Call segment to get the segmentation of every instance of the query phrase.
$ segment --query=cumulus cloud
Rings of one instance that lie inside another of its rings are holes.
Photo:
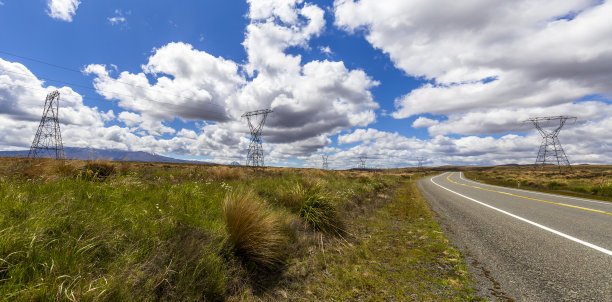
[[[48,0],[47,3],[48,8],[47,13],[50,17],[64,21],[71,22],[73,17],[76,13],[76,11],[81,2],[82,1],[76,0]]]
[[[111,71],[106,65],[92,64],[83,69],[86,73],[95,75],[94,86],[100,94],[109,99],[118,99],[120,107],[140,113],[146,121],[150,121],[149,125],[158,125],[161,121],[174,119],[176,117],[188,120],[203,120],[219,122],[229,120],[229,114],[226,109],[226,103],[228,99],[245,80],[238,74],[238,67],[236,63],[219,57],[215,57],[205,52],[194,49],[191,45],[179,42],[173,42],[155,50],[148,63],[142,66],[142,72],[135,74],[127,72],[122,72],[114,78]],[[151,84],[147,76],[153,77],[156,81]]]
[[[113,111],[103,112],[83,104],[83,97],[68,87],[61,87],[47,86],[22,64],[7,61],[0,58],[0,148],[7,149],[21,149],[29,147],[39,124],[45,101],[46,95],[55,90],[60,91],[59,112],[59,119],[61,123],[63,138],[67,145],[74,146],[81,146],[94,142],[100,142],[99,146],[110,147],[114,145],[101,142],[100,137],[90,136],[94,133],[103,132],[105,122],[115,118]]]
[[[430,119],[422,116],[418,118],[413,122],[412,127],[417,128],[425,128],[433,126],[439,124],[439,122],[438,120]]]
[[[389,55],[395,66],[412,76],[429,80],[426,84],[395,100],[394,118],[403,118],[426,113],[448,116],[450,122],[428,126],[433,134],[454,133],[483,133],[456,123],[451,127],[452,122],[491,112],[487,122],[500,125],[491,129],[497,132],[502,128],[511,129],[516,122],[514,118],[505,116],[501,121],[495,113],[519,111],[532,108],[531,113],[547,113],[544,109],[572,103],[588,95],[602,95],[608,98],[612,95],[608,77],[612,69],[612,2],[584,0],[535,2],[526,0],[514,1],[479,1],[461,2],[445,0],[428,1],[374,0],[336,0],[334,4],[335,24],[349,32],[362,33],[371,44]]]
[[[370,142],[373,140],[377,139],[391,135],[390,133],[371,128],[366,129],[356,129],[351,133],[338,136],[338,145],[347,144],[358,142]]]
[[[166,133],[163,122],[177,118],[196,121],[200,120],[215,123],[204,127],[195,144],[203,147],[224,150],[231,148],[244,152],[248,146],[246,121],[240,117],[244,112],[266,108],[274,110],[268,117],[263,137],[273,157],[286,158],[287,154],[302,155],[316,151],[331,143],[329,136],[356,126],[366,126],[376,121],[374,110],[379,107],[369,89],[379,84],[362,70],[347,68],[344,63],[326,60],[303,62],[301,56],[287,53],[289,47],[300,47],[306,49],[311,38],[319,35],[325,27],[324,11],[316,5],[297,1],[251,0],[248,16],[251,23],[247,26],[243,45],[249,59],[242,65],[196,49],[191,45],[179,42],[171,43],[154,50],[140,73],[120,72],[116,75],[106,65],[90,64],[84,71],[95,76],[94,85],[99,93],[109,99],[117,99],[119,106],[129,111],[118,117],[128,126],[136,126],[154,136]],[[138,114],[137,124],[132,114]],[[200,154],[214,154],[206,152],[196,151]]]
[[[249,60],[244,68],[250,74],[258,73],[238,94],[233,107],[245,111],[263,108],[271,108],[275,111],[269,116],[264,137],[270,143],[289,143],[316,138],[322,135],[328,135],[357,126],[365,126],[375,121],[374,110],[378,107],[369,89],[379,84],[361,70],[349,70],[343,62],[323,61],[311,61],[303,64],[300,56],[285,53],[288,47],[306,47],[309,40],[321,33],[325,25],[324,11],[317,6],[310,4],[303,4],[299,1],[258,1],[252,0],[249,14],[251,22],[248,27],[244,44]]]
[[[339,142],[347,143],[361,142],[353,147],[330,154],[328,161],[333,168],[353,168],[359,165],[358,157],[367,156],[366,166],[374,168],[386,168],[416,166],[418,162],[417,157],[425,157],[425,165],[436,166],[451,164],[463,165],[533,164],[542,139],[537,133],[532,133],[526,136],[507,134],[500,137],[486,136],[481,137],[472,135],[456,138],[440,135],[427,139],[410,138],[394,133],[369,128],[367,129],[357,129],[351,133],[339,137]],[[612,118],[604,118],[595,122],[568,124],[559,137],[570,161],[575,164],[580,163],[593,163],[606,164],[612,161],[612,154],[606,151],[612,144],[612,135],[608,134],[607,127],[612,127]],[[312,163],[320,163],[320,155],[313,155],[307,159]],[[585,140],[584,137],[595,137],[599,136],[598,140]]]

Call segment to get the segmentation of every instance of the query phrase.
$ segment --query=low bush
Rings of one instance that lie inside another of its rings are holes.
[[[223,209],[224,219],[231,243],[237,256],[244,260],[266,268],[273,268],[283,263],[284,259],[283,247],[286,240],[284,236],[278,219],[264,205],[255,195],[252,191],[237,190],[228,194],[225,199]]]
[[[300,210],[300,215],[309,226],[315,230],[325,233],[338,234],[342,234],[343,232],[342,224],[340,220],[335,206],[330,198],[319,192],[311,192],[306,200],[303,204]]]
[[[299,212],[307,196],[307,192],[303,185],[299,183],[294,184],[287,187],[282,187],[281,192],[278,193],[278,197],[277,199],[280,205],[281,205],[293,212]]]
[[[244,169],[241,167],[217,166],[215,166],[208,169],[207,172],[211,180],[218,181],[239,180],[245,177]]]
[[[113,164],[105,162],[98,161],[96,162],[91,162],[86,164],[83,168],[81,173],[81,177],[88,180],[103,180],[115,173],[115,167]]]

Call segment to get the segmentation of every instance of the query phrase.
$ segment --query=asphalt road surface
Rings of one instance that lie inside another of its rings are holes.
[[[494,186],[468,180],[459,171],[421,179],[417,185],[438,217],[440,222],[450,235],[454,245],[464,252],[471,271],[479,281],[477,287],[486,298],[493,300],[522,301],[612,301],[612,203]]]

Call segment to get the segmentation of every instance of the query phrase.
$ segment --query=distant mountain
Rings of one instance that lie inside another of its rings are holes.
[[[96,160],[129,161],[150,162],[186,163],[210,164],[210,162],[184,160],[163,156],[141,151],[126,151],[115,149],[95,149],[85,148],[65,147],[64,152],[67,159]],[[29,150],[22,150],[20,151],[0,151],[0,157],[27,157]]]

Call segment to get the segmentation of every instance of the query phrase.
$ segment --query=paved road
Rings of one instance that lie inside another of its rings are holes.
[[[467,180],[460,172],[442,174],[431,178],[421,179],[418,184],[420,190],[438,216],[441,223],[450,234],[454,243],[466,254],[473,273],[477,277],[479,289],[491,299],[523,301],[612,301],[612,203],[493,186]]]

